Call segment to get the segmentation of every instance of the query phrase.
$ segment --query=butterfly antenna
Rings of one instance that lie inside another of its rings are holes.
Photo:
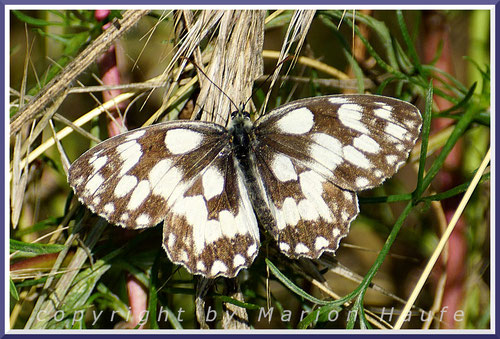
[[[262,88],[264,84],[266,84],[271,77],[274,73],[274,71],[284,63],[293,57],[290,55],[289,55],[276,65],[273,70],[266,78],[261,84],[252,91],[252,95],[247,99],[243,105],[243,109],[257,91]]]
[[[206,78],[209,82],[213,85],[227,98],[236,109],[237,110],[239,110],[238,106],[234,103],[234,102],[218,85],[212,81],[200,67],[194,62],[183,56],[180,57],[184,59],[185,59],[192,63]]]

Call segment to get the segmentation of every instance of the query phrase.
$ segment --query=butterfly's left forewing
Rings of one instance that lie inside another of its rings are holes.
[[[317,258],[323,251],[335,251],[341,238],[347,235],[350,223],[358,214],[356,191],[374,187],[393,175],[404,162],[418,137],[421,124],[420,114],[414,106],[398,100],[385,97],[365,95],[342,95],[304,99],[279,107],[256,122],[255,129],[256,138],[252,146],[262,193],[276,223],[274,235],[281,250],[291,257],[302,256]]]
[[[417,108],[406,102],[382,96],[368,95],[333,95],[299,100],[275,109],[258,122],[256,132],[259,142],[266,145],[272,145],[275,150],[290,155],[342,188],[353,191],[363,190],[377,186],[394,174],[406,160],[420,133],[421,117]]]

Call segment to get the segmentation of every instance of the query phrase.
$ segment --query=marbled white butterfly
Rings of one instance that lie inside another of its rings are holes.
[[[184,265],[189,272],[211,278],[219,276],[233,277],[253,262],[259,249],[259,223],[273,236],[280,250],[290,258],[304,257],[317,259],[324,251],[335,252],[341,239],[347,235],[350,223],[358,213],[357,192],[376,186],[395,173],[406,160],[419,135],[422,120],[418,109],[408,103],[387,97],[370,95],[334,95],[303,99],[281,106],[252,122],[248,113],[241,110],[234,112],[227,128],[214,123],[198,121],[172,121],[134,130],[108,139],[85,153],[73,163],[69,171],[69,182],[81,202],[111,223],[132,229],[151,227],[163,221],[163,246],[171,262]]]

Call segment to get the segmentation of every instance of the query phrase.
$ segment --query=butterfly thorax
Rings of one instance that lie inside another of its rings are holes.
[[[241,109],[236,111],[231,114],[231,120],[229,124],[228,129],[230,135],[233,148],[236,158],[240,160],[248,157],[249,147],[251,138],[250,135],[253,127],[253,123],[250,119],[250,114]]]

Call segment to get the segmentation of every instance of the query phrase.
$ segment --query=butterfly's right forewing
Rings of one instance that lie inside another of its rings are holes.
[[[249,265],[256,256],[259,242],[257,225],[241,175],[235,166],[227,129],[212,123],[183,121],[160,124],[128,132],[105,141],[88,151],[73,163],[69,172],[69,182],[81,202],[111,223],[134,229],[154,226],[164,220],[164,248],[172,261],[186,266],[190,272],[203,274],[208,277],[222,276],[234,276],[240,269]]]

